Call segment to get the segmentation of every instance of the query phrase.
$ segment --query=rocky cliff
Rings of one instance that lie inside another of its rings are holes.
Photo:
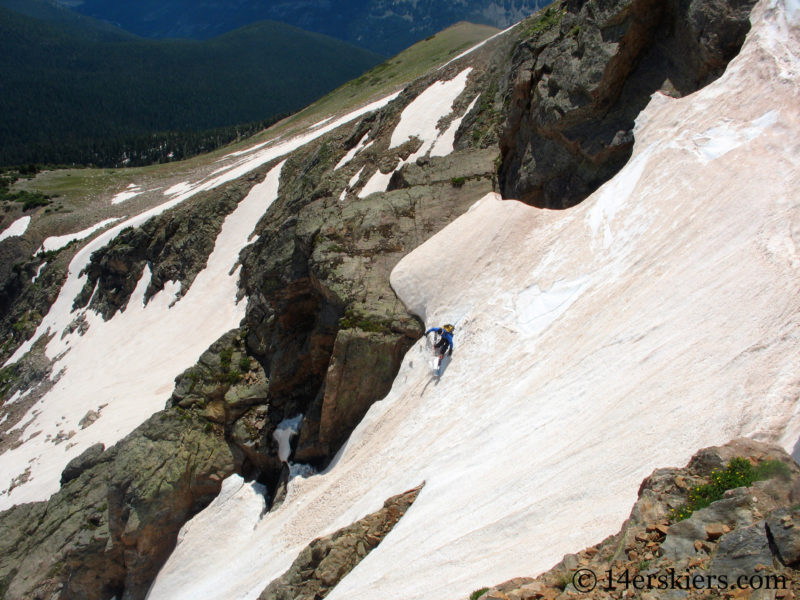
[[[242,325],[217,339],[192,367],[180,374],[165,407],[111,448],[90,447],[63,470],[60,490],[47,501],[17,506],[0,515],[3,549],[0,560],[0,587],[6,598],[141,598],[175,544],[181,525],[215,497],[224,478],[236,472],[267,484],[270,505],[287,477],[287,466],[279,456],[273,434],[287,418],[304,415],[289,459],[325,468],[372,404],[387,394],[408,348],[422,335],[423,324],[403,307],[389,284],[389,273],[402,257],[436,233],[495,188],[539,206],[564,207],[577,203],[622,167],[631,152],[633,119],[655,89],[676,96],[691,92],[719,75],[744,39],[750,6],[711,0],[686,4],[638,0],[557,3],[472,54],[408,85],[391,104],[314,139],[281,159],[273,159],[136,227],[124,230],[92,255],[72,308],[92,311],[111,321],[126,310],[144,272],[153,273],[142,295],[145,304],[179,281],[175,302],[189,292],[208,261],[223,222],[270,173],[280,172],[277,196],[258,223],[238,259],[240,295],[248,300]],[[24,414],[47,392],[47,385],[18,403],[9,401],[48,372],[43,348],[35,346],[28,359],[4,372],[3,448],[19,447]],[[420,132],[396,143],[394,136],[405,110],[434,86],[463,80],[464,84],[434,126],[437,136],[455,126],[448,152],[437,153]],[[3,323],[9,354],[24,339],[22,319],[43,315],[56,298],[34,292],[33,265],[21,265],[6,281],[14,302]],[[97,417],[87,414],[86,427]],[[22,476],[11,487],[26,484]]]
[[[698,2],[634,1],[622,3],[591,2],[567,2],[553,4],[535,21],[526,24],[532,37],[515,47],[511,68],[502,84],[508,104],[500,142],[502,161],[498,172],[502,195],[545,208],[564,208],[579,203],[622,168],[632,153],[634,120],[656,91],[675,97],[691,94],[720,75],[741,46],[750,27],[749,14],[755,2],[732,3],[703,0]]]

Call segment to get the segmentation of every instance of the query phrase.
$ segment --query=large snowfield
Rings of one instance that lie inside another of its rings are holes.
[[[181,541],[152,588],[148,599],[251,599],[286,569],[307,543],[378,509],[385,498],[426,481],[420,496],[392,532],[329,595],[330,600],[464,598],[477,588],[548,569],[558,560],[617,531],[631,509],[640,481],[656,467],[684,464],[697,449],[744,435],[778,442],[792,452],[800,434],[800,252],[800,101],[797,8],[763,0],[753,13],[754,26],[743,49],[722,78],[696,94],[678,100],[656,95],[637,122],[635,152],[626,168],[581,205],[566,211],[544,211],[490,195],[399,263],[391,281],[402,300],[430,326],[450,321],[457,325],[454,357],[439,381],[432,377],[428,365],[431,352],[423,339],[407,355],[389,396],[374,405],[325,474],[294,479],[283,506],[262,517],[263,498],[239,477],[226,481],[226,493],[185,527]],[[208,574],[206,564],[225,565]]]
[[[151,589],[148,600],[254,600],[267,584],[286,570],[306,544],[380,508],[386,498],[425,482],[421,495],[387,537],[328,596],[331,600],[456,599],[514,576],[535,575],[571,553],[616,532],[629,513],[642,478],[658,467],[683,465],[697,449],[743,435],[778,442],[792,453],[800,437],[800,4],[797,0],[761,0],[753,11],[753,26],[741,52],[719,80],[691,96],[677,100],[657,94],[637,120],[634,153],[626,168],[583,203],[567,211],[544,211],[491,194],[401,261],[392,273],[392,285],[405,304],[429,325],[456,324],[454,356],[439,380],[429,370],[431,351],[423,338],[407,354],[389,396],[374,404],[325,473],[292,479],[283,505],[264,515],[263,489],[233,476],[217,499],[183,528],[179,543]],[[221,333],[239,324],[245,301],[235,304],[237,254],[275,193],[279,164],[226,221],[207,269],[174,307],[175,288],[141,305],[147,272],[128,310],[106,323],[89,312],[86,336],[54,337],[47,351],[53,357],[73,346],[56,365],[66,373],[26,418],[26,438],[41,428],[51,432],[72,430],[87,411],[107,401],[99,421],[74,435],[70,450],[41,434],[0,457],[0,471],[9,481],[30,464],[31,480],[0,497],[0,508],[50,495],[67,460],[95,441],[112,443],[165,404],[173,378]],[[206,181],[176,188],[169,205],[274,159],[346,121],[341,118],[309,131],[303,138],[236,154],[235,162]],[[78,275],[91,250],[81,250],[72,263],[70,279],[37,335],[63,330],[72,318],[71,302],[83,282]],[[132,357],[162,357],[169,351],[170,365],[141,383],[129,365]],[[177,358],[169,339],[191,330],[192,348]],[[195,332],[209,310],[224,316],[212,331]],[[87,246],[105,243],[131,220],[118,223]],[[458,81],[440,87],[450,109]],[[121,350],[111,342],[141,329]],[[217,304],[191,306],[194,297],[209,297]],[[440,148],[432,134],[424,140],[427,149]],[[174,321],[177,331],[158,329]]]

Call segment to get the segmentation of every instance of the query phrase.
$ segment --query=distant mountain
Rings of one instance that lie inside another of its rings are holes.
[[[392,55],[420,40],[462,20],[504,28],[531,14],[538,8],[549,4],[551,0],[456,0],[445,2],[430,0],[346,0],[335,2],[328,0],[186,0],[141,0],[137,2],[120,2],[116,0],[70,0],[69,4],[82,14],[105,20],[144,37],[157,38],[176,37],[198,39],[208,38],[258,20],[268,19],[282,22],[347,41],[384,55]]]
[[[27,2],[42,13],[36,18],[0,7],[0,127],[0,163],[73,161],[67,149],[97,142],[107,146],[120,137],[169,130],[199,130],[263,120],[298,109],[383,60],[379,55],[331,38],[274,22],[258,22],[209,40],[153,40],[137,38],[81,16],[60,15],[44,2]],[[63,149],[52,153],[54,144]]]
[[[106,21],[85,16],[67,8],[67,2],[61,3],[55,0],[0,0],[0,7],[6,8],[26,16],[45,21],[60,26],[63,32],[81,36],[85,39],[102,40],[134,39],[140,37],[115,26]]]

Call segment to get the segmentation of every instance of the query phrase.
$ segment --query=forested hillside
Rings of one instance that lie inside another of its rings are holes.
[[[269,21],[257,23],[204,42],[184,40],[147,40],[101,28],[94,36],[90,25],[33,18],[0,6],[0,115],[0,165],[38,162],[110,165],[149,162],[156,155],[179,157],[207,149],[263,126],[266,121],[300,108],[381,61],[380,56],[333,39]],[[256,126],[210,132],[205,130],[260,121]],[[188,133],[153,136],[153,132],[179,131]]]

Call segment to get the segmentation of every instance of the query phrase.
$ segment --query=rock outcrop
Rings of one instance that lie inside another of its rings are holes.
[[[704,449],[698,452],[685,468],[658,469],[641,484],[637,502],[620,532],[593,546],[567,556],[549,571],[534,578],[520,577],[472,595],[483,600],[548,600],[584,597],[603,599],[638,597],[650,599],[669,598],[737,598],[766,599],[793,598],[800,581],[800,529],[800,466],[780,447],[745,439],[737,439],[723,446]],[[745,461],[753,467],[756,481],[740,487],[731,487],[739,481],[737,461]],[[707,496],[712,486],[722,496],[704,508],[691,509],[690,499]]]
[[[508,107],[501,137],[502,163],[498,172],[502,195],[545,208],[564,208],[579,203],[623,167],[632,153],[634,120],[656,91],[679,98],[701,88],[722,74],[728,62],[737,54],[750,27],[749,14],[755,1],[731,2],[724,0],[628,0],[621,2],[566,0],[557,2],[523,23],[530,38],[517,45],[507,79],[501,83]]]
[[[258,600],[293,600],[301,598],[323,599],[370,551],[372,551],[394,527],[417,497],[424,484],[385,500],[383,508],[328,536],[314,540],[306,548],[302,550],[288,571],[268,585],[260,595]]]
[[[63,470],[61,490],[47,501],[16,506],[0,515],[0,597],[7,599],[65,599],[106,600],[114,596],[130,600],[144,598],[151,581],[175,545],[178,531],[185,521],[211,501],[219,491],[223,479],[241,468],[242,453],[226,442],[221,428],[187,410],[176,407],[156,414],[111,449],[104,451],[92,446]]]

